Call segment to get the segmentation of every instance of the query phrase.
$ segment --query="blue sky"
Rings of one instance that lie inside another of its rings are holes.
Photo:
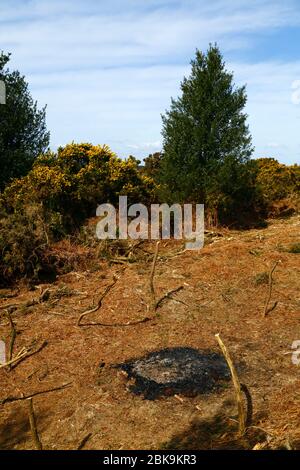
[[[9,68],[17,68],[26,76],[33,96],[41,106],[47,103],[47,124],[51,134],[51,145],[53,149],[74,140],[110,145],[118,155],[125,157],[131,154],[141,158],[161,148],[161,115],[169,106],[171,96],[177,97],[182,77],[189,74],[190,64],[196,49],[206,50],[210,42],[217,42],[224,54],[228,69],[234,72],[235,83],[247,85],[249,124],[255,147],[254,157],[272,156],[285,163],[300,163],[300,0],[210,0],[69,0],[0,0],[0,50],[13,53]]]

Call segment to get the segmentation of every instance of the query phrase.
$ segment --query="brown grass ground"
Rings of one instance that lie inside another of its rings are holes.
[[[261,441],[266,448],[291,447],[300,449],[300,384],[299,367],[292,364],[290,351],[293,340],[300,340],[300,298],[299,293],[300,255],[284,251],[287,247],[299,241],[300,218],[296,216],[289,219],[272,221],[267,229],[246,231],[223,231],[223,236],[214,239],[199,252],[188,252],[172,258],[161,257],[156,266],[155,285],[158,298],[168,290],[183,284],[184,289],[162,304],[155,319],[135,326],[119,327],[78,327],[76,323],[80,313],[96,304],[103,289],[110,283],[114,273],[119,273],[119,280],[104,301],[100,310],[89,316],[87,320],[124,323],[142,318],[146,315],[150,263],[138,262],[123,266],[94,263],[93,269],[63,275],[53,284],[48,285],[52,294],[50,301],[28,308],[20,308],[12,314],[18,333],[15,343],[15,352],[35,341],[47,340],[48,344],[43,350],[20,363],[11,371],[0,369],[0,400],[10,395],[17,396],[27,395],[72,381],[71,386],[63,390],[34,397],[34,404],[40,438],[45,449],[76,449],[86,435],[91,433],[84,449],[184,449],[251,448]],[[214,334],[219,333],[238,365],[241,381],[247,384],[252,394],[254,412],[252,426],[242,440],[237,438],[236,410],[231,383],[217,393],[178,400],[174,396],[151,401],[132,395],[123,376],[109,365],[164,347],[187,346],[219,350]],[[27,404],[23,401],[0,405],[0,449],[32,449],[33,445],[28,423]],[[263,313],[268,287],[260,273],[267,272],[276,260],[281,260],[274,274],[272,302],[278,301],[277,307],[264,319]],[[19,295],[12,302],[21,303],[39,295],[22,286]],[[0,338],[9,342],[10,328],[3,315],[0,320]],[[179,243],[169,242],[161,246],[160,255],[173,253],[180,248]],[[1,299],[0,307],[12,303],[11,299]],[[145,249],[153,253],[154,246],[147,242]],[[53,303],[55,292],[63,294]],[[98,367],[103,360],[105,367]]]

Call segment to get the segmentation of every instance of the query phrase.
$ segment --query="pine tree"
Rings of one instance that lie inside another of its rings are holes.
[[[163,117],[163,153],[160,176],[165,198],[173,201],[180,202],[191,200],[211,205],[212,199],[223,199],[222,189],[219,184],[220,176],[227,169],[233,172],[232,187],[235,183],[236,174],[240,166],[248,162],[253,151],[249,130],[246,122],[247,116],[243,111],[247,100],[244,86],[236,87],[233,82],[233,74],[227,71],[220,51],[217,45],[210,45],[206,55],[197,49],[195,58],[191,63],[191,73],[189,78],[185,78],[181,84],[181,95],[177,100],[172,99],[170,109]]]
[[[24,77],[17,71],[10,71],[6,66],[10,58],[10,54],[5,54],[0,52],[0,79],[4,82],[6,90],[6,104],[0,104],[0,192],[11,179],[25,175],[31,168],[36,157],[47,149],[49,144],[49,133],[46,129],[45,118],[45,108],[38,110],[36,101],[34,102],[29,92],[27,84]]]

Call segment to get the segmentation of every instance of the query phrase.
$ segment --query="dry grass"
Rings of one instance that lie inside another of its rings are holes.
[[[297,254],[289,252],[285,249],[299,241],[300,218],[295,216],[289,219],[272,221],[268,228],[248,231],[223,231],[223,237],[217,237],[199,252],[188,252],[179,256],[168,257],[182,248],[178,242],[161,243],[155,276],[156,295],[160,297],[168,290],[184,284],[184,289],[162,304],[158,315],[153,321],[125,328],[95,327],[78,328],[75,323],[82,312],[95,306],[100,294],[121,267],[97,260],[98,267],[90,267],[88,248],[78,248],[83,257],[76,270],[60,276],[54,284],[42,285],[54,292],[63,285],[77,295],[62,295],[27,309],[12,312],[17,332],[15,347],[17,351],[35,341],[48,341],[48,347],[18,365],[12,372],[2,369],[0,399],[22,393],[26,395],[72,381],[74,386],[50,395],[35,397],[35,413],[40,436],[44,449],[77,449],[86,434],[91,434],[85,445],[85,449],[228,448],[252,448],[258,443],[263,448],[300,448],[300,385],[299,370],[291,361],[291,343],[299,338],[300,300],[299,296],[300,260]],[[217,393],[179,400],[171,396],[152,402],[130,394],[124,377],[108,366],[159,348],[178,346],[218,349],[214,335],[219,332],[230,351],[240,378],[249,388],[253,399],[254,411],[252,426],[243,438],[236,438],[237,418],[233,392],[229,386]],[[91,315],[91,320],[124,324],[144,317],[148,302],[151,261],[138,260],[134,263],[126,263],[125,269],[118,282],[104,300],[101,309]],[[0,406],[0,448],[28,449],[33,447],[26,408],[21,401]],[[272,298],[279,305],[265,318],[261,317],[269,285],[254,280],[262,273],[267,272],[276,261],[280,261],[274,274]],[[10,330],[7,320],[0,318],[0,338],[9,341]],[[23,303],[32,297],[32,293],[23,286],[14,301]],[[79,255],[71,246],[64,246],[64,253]],[[146,243],[142,248],[153,254],[154,244]],[[0,298],[2,306],[12,300]]]

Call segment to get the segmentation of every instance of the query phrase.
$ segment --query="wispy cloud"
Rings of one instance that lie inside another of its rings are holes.
[[[274,61],[274,50],[270,60],[256,63],[253,59],[253,51],[260,46],[259,39],[268,33],[278,34],[300,24],[300,10],[298,1],[260,0],[218,0],[211,2],[200,0],[125,0],[74,0],[0,0],[0,48],[13,52],[12,65],[22,71],[28,78],[33,95],[41,104],[48,103],[48,126],[51,131],[53,148],[74,139],[110,144],[122,156],[134,151],[140,156],[158,149],[160,144],[161,114],[169,105],[170,97],[178,94],[180,81],[189,71],[189,62],[196,48],[206,49],[209,42],[218,42],[229,62],[228,67],[234,71],[238,83],[248,83],[250,125],[258,155],[266,151],[267,142],[279,142],[278,157],[287,161],[299,158],[300,141],[297,133],[293,134],[300,110],[291,101],[291,82],[300,79],[300,69],[298,60]]]

